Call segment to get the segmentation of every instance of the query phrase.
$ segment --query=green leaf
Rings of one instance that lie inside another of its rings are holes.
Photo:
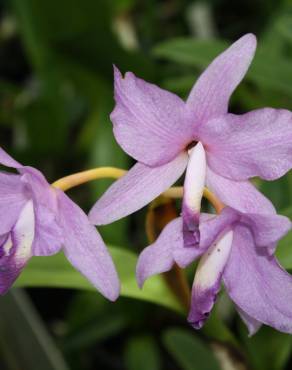
[[[217,361],[209,347],[202,342],[196,335],[194,331],[193,333],[179,328],[172,328],[165,332],[163,336],[163,342],[168,351],[173,357],[176,361],[179,366],[184,370],[219,370],[221,369]]]
[[[225,41],[216,39],[204,40],[189,38],[179,38],[164,42],[156,46],[153,51],[156,56],[164,58],[173,62],[179,63],[201,69],[205,68],[213,59],[225,49],[228,45]],[[258,50],[249,70],[245,78],[262,87],[274,89],[292,96],[292,69],[290,61],[280,55],[275,55],[269,51],[269,48],[264,46]]]
[[[123,69],[137,70],[143,74],[152,74],[153,67],[150,60],[137,50],[130,54],[123,49],[112,29],[113,16],[118,12],[129,9],[133,4],[133,0],[116,1],[98,0],[85,0],[81,2],[77,0],[54,0],[43,2],[36,0],[12,0],[12,5],[26,54],[33,68],[33,77],[37,77],[35,86],[27,88],[28,94],[34,100],[19,112],[28,132],[29,149],[44,155],[59,155],[69,139],[68,130],[69,125],[76,125],[80,120],[80,116],[72,115],[75,107],[79,105],[81,101],[75,101],[75,95],[79,94],[78,86],[74,86],[74,77],[73,64],[80,66],[98,76],[112,81],[112,64],[116,63]],[[69,76],[67,72],[68,64],[73,73]],[[93,106],[100,100],[97,95]],[[80,96],[83,104],[84,96]]]
[[[100,97],[100,103],[95,112],[91,115],[89,125],[95,128],[95,132],[93,136],[94,141],[92,141],[89,168],[103,166],[112,166],[125,169],[129,168],[129,159],[119,146],[113,136],[112,125],[109,118],[110,113],[113,108],[112,93],[111,89],[107,89],[103,89],[102,97]],[[124,218],[115,223],[98,228],[107,244],[114,244],[118,243],[124,245],[128,245],[129,227],[129,218]],[[104,180],[95,181],[90,184],[93,204],[106,190],[112,184],[113,180],[104,179]]]
[[[247,75],[247,79],[266,89],[273,89],[281,92],[290,96],[292,96],[292,69],[290,60],[285,58],[280,55],[276,56],[269,52],[269,48],[264,47],[259,49]]]
[[[69,370],[59,350],[54,343],[42,321],[25,292],[19,289],[15,289],[0,298],[0,347],[1,369],[3,369],[3,364],[5,369],[10,370],[40,370]]]
[[[64,340],[64,344],[62,347],[64,351],[69,352],[82,349],[91,346],[93,343],[95,346],[98,341],[104,341],[109,338],[114,336],[122,330],[126,328],[127,321],[125,319],[121,314],[116,313],[116,315],[100,315],[92,322],[90,322],[82,327],[77,331],[70,335]]]
[[[276,255],[278,258],[282,266],[287,269],[292,269],[292,231],[290,231],[285,237],[281,239],[279,243],[277,248]],[[280,212],[282,214],[290,218],[291,220],[292,216],[292,207],[290,207]]]
[[[80,289],[87,289],[94,290],[95,288],[78,272],[71,266],[62,253],[47,257],[33,257],[30,261],[17,281],[15,286],[30,287],[52,287]],[[137,260],[137,256],[133,253],[117,247],[110,247],[109,249],[117,268],[121,282],[122,289],[121,296],[144,300],[158,304],[179,312],[184,311],[181,305],[172,293],[166,284],[162,276],[155,276],[148,281],[142,291],[138,287],[135,278],[135,269]]]
[[[221,40],[216,39],[208,40],[204,40],[189,38],[176,38],[159,44],[153,49],[154,55],[167,59],[171,61],[191,66],[198,68],[204,68],[219,54],[228,46],[228,43]]]
[[[127,370],[157,370],[161,369],[160,363],[159,350],[158,346],[155,341],[153,337],[149,336],[137,336],[130,339],[126,345],[125,354],[125,364]]]
[[[13,0],[12,3],[18,23],[23,43],[29,60],[35,71],[37,78],[37,89],[28,87],[27,95],[34,98],[19,112],[27,127],[30,149],[41,154],[46,154],[50,151],[55,154],[60,153],[67,136],[69,113],[66,109],[67,101],[65,91],[63,78],[57,58],[49,44],[48,40],[49,36],[43,26],[44,24],[39,16],[37,2],[33,0]],[[50,13],[46,13],[47,18]]]
[[[286,175],[277,180],[271,181],[258,180],[258,185],[261,192],[272,201],[277,210],[280,210],[287,206],[287,199],[289,199],[290,185],[288,181],[288,176]]]
[[[265,326],[261,328],[257,334],[250,338],[247,336],[246,331],[242,323],[241,325],[241,335],[242,339],[245,344],[247,351],[249,355],[248,357],[252,364],[253,370],[282,370],[289,359],[292,347],[292,339],[291,335],[287,334],[280,333],[273,329]]]
[[[212,311],[202,330],[203,333],[210,338],[217,340],[221,342],[227,343],[234,347],[239,348],[240,346],[235,336],[226,325],[222,319],[218,314],[218,310],[216,305]]]

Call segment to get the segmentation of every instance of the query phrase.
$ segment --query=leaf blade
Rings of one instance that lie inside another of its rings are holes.
[[[47,257],[33,257],[17,281],[15,285],[22,287],[47,287],[64,288],[94,290],[94,287],[78,272],[71,266],[62,253]],[[137,257],[134,253],[118,247],[109,247],[110,252],[116,265],[121,281],[122,288],[121,292],[121,296],[149,301],[163,306],[179,312],[184,311],[181,305],[174,296],[164,281],[162,276],[156,276],[150,279],[142,290],[139,289],[135,279],[135,269]]]

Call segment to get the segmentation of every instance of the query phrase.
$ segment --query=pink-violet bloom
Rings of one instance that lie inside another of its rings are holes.
[[[200,207],[203,190],[205,184],[226,204],[242,212],[262,213],[261,202],[265,204],[266,211],[274,213],[274,209],[259,193],[247,179],[257,176],[269,180],[276,179],[283,175],[292,167],[292,115],[290,111],[270,108],[259,109],[240,115],[228,113],[229,98],[246,73],[256,50],[256,39],[254,35],[246,34],[215,59],[199,78],[185,102],[176,95],[138,78],[130,71],[123,77],[115,67],[115,108],[111,115],[116,140],[126,152],[138,161],[129,172],[110,187],[94,206],[89,215],[90,220],[97,225],[110,223],[136,211],[144,206],[176,182],[186,169],[182,215],[185,247],[197,246],[200,239],[199,229]]]
[[[156,241],[142,251],[137,264],[137,280],[141,288],[147,278],[155,274],[165,272],[171,269],[175,263],[184,268],[199,257],[202,256],[197,266],[192,291],[191,305],[188,320],[194,328],[201,328],[207,318],[213,306],[223,280],[226,290],[248,328],[250,335],[254,334],[262,323],[269,325],[283,332],[292,333],[292,278],[278,263],[276,259],[271,253],[275,248],[277,241],[291,229],[291,223],[288,218],[274,214],[262,214],[242,213],[227,206],[218,216],[201,213],[199,226],[201,237],[199,246],[194,248],[186,248],[184,244],[182,227],[183,221],[181,217],[170,222],[164,229]]]
[[[128,173],[110,187],[92,209],[89,216],[92,222],[99,224],[110,223],[143,207],[168,188],[186,171],[184,186],[184,194],[181,217],[169,223],[154,244],[143,251],[137,264],[137,277],[140,287],[148,276],[170,270],[175,262],[183,268],[202,255],[195,275],[189,321],[196,328],[201,327],[209,314],[223,279],[227,291],[252,335],[263,322],[284,332],[292,333],[292,285],[291,276],[281,268],[273,255],[277,242],[291,227],[291,223],[287,218],[277,215],[273,205],[249,182],[250,178],[257,176],[267,180],[278,179],[292,167],[292,115],[289,111],[269,108],[259,109],[240,115],[228,113],[229,98],[246,73],[256,50],[256,40],[254,35],[248,33],[232,45],[214,60],[197,81],[185,102],[177,96],[138,78],[129,72],[123,77],[115,67],[115,108],[111,115],[116,140],[124,150],[138,162]],[[205,184],[227,207],[217,216],[200,213],[202,193]]]
[[[51,186],[39,171],[31,167],[21,165],[0,148],[0,164],[16,169],[18,174],[0,171],[0,213],[1,217],[0,230],[0,294],[4,294],[8,290],[32,256],[48,256],[56,253],[63,249],[64,253],[71,264],[85,276],[104,296],[111,300],[115,300],[119,294],[119,280],[112,260],[100,236],[95,228],[89,221],[85,213],[62,191]]]

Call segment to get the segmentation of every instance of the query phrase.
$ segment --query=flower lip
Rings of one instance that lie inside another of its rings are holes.
[[[203,194],[206,172],[206,155],[202,144],[199,141],[196,146],[189,150],[189,159],[184,182],[184,191],[182,213],[184,222],[183,223],[183,229],[185,246],[188,247],[198,246],[200,241],[199,224],[199,220],[201,205],[201,201]]]

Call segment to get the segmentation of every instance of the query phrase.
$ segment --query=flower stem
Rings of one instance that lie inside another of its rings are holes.
[[[209,189],[205,187],[203,192],[203,196],[211,203],[217,213],[220,213],[225,206]],[[165,197],[174,199],[183,197],[183,187],[171,187],[162,194]]]
[[[157,238],[165,226],[172,220],[177,217],[177,213],[174,201],[170,198],[160,197],[151,203],[148,209],[146,217],[146,232],[149,243],[152,244]],[[184,272],[179,266],[175,264],[170,271],[163,273],[164,280],[174,294],[185,309],[188,310],[190,303],[190,292],[189,285]]]
[[[62,190],[65,191],[82,184],[95,180],[105,178],[110,178],[117,179],[121,177],[128,172],[125,170],[113,167],[100,167],[97,168],[80,172],[64,177],[54,182],[52,185],[53,186]],[[209,189],[205,188],[203,196],[214,206],[216,212],[220,213],[224,206],[222,203]],[[171,187],[162,194],[163,197],[174,199],[183,197],[183,187]]]
[[[65,191],[82,184],[98,179],[106,178],[110,178],[117,179],[123,176],[127,171],[125,170],[113,167],[100,167],[97,168],[80,172],[64,177],[54,182],[52,185],[53,186],[62,190]]]

